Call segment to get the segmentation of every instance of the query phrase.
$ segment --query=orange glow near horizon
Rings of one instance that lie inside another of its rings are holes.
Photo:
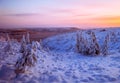
[[[120,25],[120,16],[108,16],[110,17],[106,16],[107,17],[104,16],[102,17],[100,17],[93,19],[93,23],[98,24],[100,26],[101,25],[102,26],[106,26],[111,27],[109,26],[114,27],[119,27]]]
[[[45,27],[54,26],[58,27],[61,26],[69,26],[80,27],[78,26],[87,27],[119,27],[120,25],[120,10],[119,12],[120,6],[120,0],[110,0],[106,1],[102,0],[82,0],[84,1],[78,0],[63,0],[65,1],[55,0],[52,1],[48,0],[44,1],[36,0],[30,0],[32,1],[25,0],[27,1],[22,0],[20,1],[14,0],[10,2],[9,0],[6,0],[1,3],[0,4],[0,27],[1,25],[6,26],[11,26],[9,27],[16,26],[20,27],[25,26],[47,26]]]
[[[74,26],[74,25],[78,27],[81,26],[86,27],[90,26],[88,27],[119,27],[120,25],[120,16],[111,16],[107,17],[109,16],[94,17],[87,17],[89,18],[85,17],[85,18],[78,17],[72,18],[74,17],[69,18],[68,16],[68,18],[60,19],[54,19],[54,21],[49,21],[48,18],[42,20],[38,19],[38,16],[32,16],[30,17],[16,17],[18,18],[14,17],[8,17],[2,18],[1,16],[1,18],[5,20],[2,20],[2,23],[5,24],[9,24],[7,25],[16,24],[18,26],[30,26],[28,25],[32,26],[31,25],[33,26],[38,25],[38,27],[41,22],[43,25],[53,26],[60,25],[67,25]],[[54,25],[55,24],[57,25]]]
[[[75,24],[79,26],[81,26],[81,25],[85,27],[89,26],[94,27],[94,26],[97,27],[120,27],[120,16],[108,16],[110,17],[106,16],[102,16],[100,17],[96,17],[81,19],[77,19],[71,20],[71,23]]]

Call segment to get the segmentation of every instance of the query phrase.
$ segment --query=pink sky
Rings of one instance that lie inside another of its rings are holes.
[[[57,27],[64,26],[85,27],[116,27],[120,26],[120,0],[63,0],[47,0],[43,1],[39,0],[13,0],[11,1],[7,0],[3,0],[1,1],[0,2],[0,24],[1,26],[5,26],[14,27],[12,26],[21,27],[25,27],[29,26],[33,27],[35,26],[39,27],[44,26],[48,27],[51,26]]]

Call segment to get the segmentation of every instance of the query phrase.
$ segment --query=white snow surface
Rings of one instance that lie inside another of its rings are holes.
[[[92,30],[95,32],[98,42],[102,45],[106,34],[111,32],[115,32],[117,41],[112,41],[112,38],[111,41],[109,43],[109,55],[105,56],[104,57],[101,53],[99,56],[85,56],[81,54],[76,52],[75,48],[76,42],[76,32],[63,34],[48,38],[44,40],[43,39],[43,44],[44,49],[43,50],[37,50],[38,58],[38,60],[35,66],[30,68],[29,69],[26,73],[20,75],[12,80],[11,79],[11,82],[16,83],[120,83],[120,39],[120,33],[119,35],[120,29],[108,29],[104,31],[100,30]],[[12,65],[14,65],[17,59],[17,58],[21,56],[21,53],[19,53],[20,44],[14,42],[12,46],[16,51],[15,50],[13,54],[8,53],[7,52],[5,56],[5,53],[3,49],[6,44],[6,42],[0,41],[0,55],[1,59],[0,63],[0,67],[4,64],[10,64],[8,65],[15,67]],[[0,80],[2,82],[4,82],[9,83],[10,81],[4,80]],[[83,36],[87,36],[87,32],[89,31],[83,31],[85,35]],[[45,48],[50,48],[46,50],[45,49],[44,51]]]

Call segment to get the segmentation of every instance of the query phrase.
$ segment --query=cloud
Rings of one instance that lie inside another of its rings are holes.
[[[74,12],[70,9],[51,9],[52,12],[61,13],[71,13]]]
[[[89,17],[94,16],[94,14],[88,13],[81,13],[79,14],[74,15],[77,17]]]
[[[18,13],[14,14],[6,14],[2,16],[15,16],[19,17],[28,16],[34,16],[41,15],[43,14],[33,13]]]

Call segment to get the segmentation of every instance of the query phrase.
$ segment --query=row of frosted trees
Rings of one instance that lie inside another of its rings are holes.
[[[84,36],[83,31],[79,31],[78,33],[77,31],[76,40],[76,49],[78,53],[81,53],[85,55],[101,55],[99,54],[107,55],[108,53],[108,47],[109,35],[106,35],[105,39],[104,40],[103,44],[101,47],[97,40],[95,33],[91,31],[89,33],[89,38],[86,36]]]

